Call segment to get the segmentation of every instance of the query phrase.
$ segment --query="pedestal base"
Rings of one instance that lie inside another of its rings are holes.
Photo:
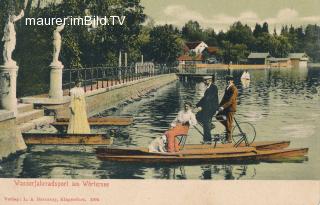
[[[52,62],[50,65],[51,70],[50,75],[50,83],[49,98],[56,99],[61,99],[63,98],[62,81],[62,71],[63,67],[64,67],[60,61],[58,62]]]
[[[18,66],[12,63],[0,66],[0,109],[3,109],[8,110],[13,112],[15,117],[17,114],[17,108],[16,87],[16,82],[17,76]]]

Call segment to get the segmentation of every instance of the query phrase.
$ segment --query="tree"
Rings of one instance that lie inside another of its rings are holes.
[[[187,41],[203,41],[204,39],[204,34],[199,23],[196,21],[189,20],[182,28],[182,37]]]
[[[242,23],[241,22],[237,22],[233,24],[227,32],[226,34],[226,38],[233,44],[244,44],[251,50],[254,46],[254,37],[253,35],[250,27],[246,25],[242,25]]]
[[[149,59],[155,61],[156,63],[160,63],[173,64],[177,59],[182,50],[181,40],[179,34],[175,30],[172,25],[166,25],[162,26],[157,26],[153,28],[150,32],[150,41],[148,47],[148,51],[147,56],[148,54]]]
[[[255,43],[255,47],[256,47],[255,51],[260,52],[271,52],[272,42],[271,44],[272,40],[272,36],[268,33],[261,33],[256,39]]]
[[[260,24],[256,24],[254,29],[253,32],[253,36],[257,38],[259,36],[262,34],[262,28]]]
[[[305,47],[304,48],[306,53],[310,56],[312,61],[316,62],[320,62],[320,26],[316,25],[308,25],[305,30],[305,38],[304,43]]]
[[[215,33],[214,29],[206,29],[204,32],[205,39],[203,40],[210,46],[218,46],[217,34]]]
[[[292,47],[291,46],[287,37],[281,35],[274,37],[274,38],[272,42],[272,47],[271,45],[272,50],[271,54],[276,57],[280,57],[284,58],[287,57]]]
[[[269,33],[268,23],[266,22],[264,22],[262,28],[262,33]]]

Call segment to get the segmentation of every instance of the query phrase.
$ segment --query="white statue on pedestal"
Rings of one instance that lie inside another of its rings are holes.
[[[60,53],[62,40],[60,32],[64,29],[64,24],[61,25],[56,27],[56,28],[53,33],[53,59],[51,65],[62,65],[62,64],[59,60],[59,55]]]
[[[16,44],[16,33],[14,25],[15,22],[21,19],[24,15],[24,10],[21,10],[20,14],[18,16],[14,15],[10,15],[4,29],[4,35],[2,39],[3,42],[4,40],[4,48],[3,53],[4,65],[16,65],[16,63],[12,58],[12,54],[15,48]]]

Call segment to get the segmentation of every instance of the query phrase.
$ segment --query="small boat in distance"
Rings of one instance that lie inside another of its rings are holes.
[[[242,75],[241,78],[241,80],[250,80],[250,73],[246,70],[245,70]]]

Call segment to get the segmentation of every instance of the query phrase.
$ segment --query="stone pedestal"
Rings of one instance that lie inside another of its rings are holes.
[[[61,99],[63,98],[62,81],[62,70],[64,66],[63,65],[59,60],[58,62],[54,62],[49,65],[51,66],[49,66],[51,70],[50,75],[50,83],[49,98],[57,99]]]
[[[16,81],[17,77],[18,67],[15,63],[10,63],[12,64],[8,64],[0,66],[0,98],[1,100],[0,105],[0,109],[8,110],[12,112],[16,118],[17,114],[17,108],[16,87]]]
[[[0,161],[6,158],[12,154],[23,151],[27,148],[22,136],[19,128],[17,128],[16,123],[16,118],[14,117],[14,113],[10,111],[0,109],[0,157]]]

